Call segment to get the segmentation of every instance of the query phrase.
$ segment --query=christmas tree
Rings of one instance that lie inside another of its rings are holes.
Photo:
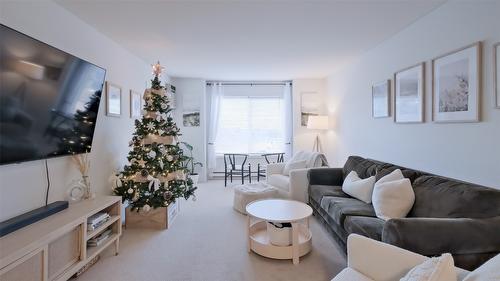
[[[179,130],[171,115],[172,108],[169,103],[169,97],[159,78],[163,69],[159,63],[153,65],[154,79],[151,80],[152,86],[145,90],[144,96],[145,104],[141,120],[135,120],[135,130],[130,144],[131,150],[127,157],[129,164],[124,166],[123,171],[117,174],[115,178],[114,194],[122,196],[123,201],[127,200],[133,210],[141,210],[148,211],[152,208],[166,207],[180,197],[187,199],[193,195],[196,189],[188,175],[188,169],[186,165],[192,158],[185,155],[178,142]]]

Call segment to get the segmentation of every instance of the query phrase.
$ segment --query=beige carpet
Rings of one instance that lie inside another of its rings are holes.
[[[101,260],[76,280],[108,281],[113,280],[126,281],[130,280],[151,281],[209,280],[330,280],[345,266],[346,260],[333,240],[315,218],[311,219],[311,229],[313,236],[313,249],[309,254],[301,258],[299,265],[294,266],[290,260],[275,260],[262,257],[254,253],[246,253],[246,217],[232,210],[233,191],[231,187],[224,188],[222,181],[211,181],[200,184],[197,193],[197,201],[182,201],[181,212],[170,229],[165,231],[134,229],[124,230],[119,255],[114,257],[109,252],[101,256]]]

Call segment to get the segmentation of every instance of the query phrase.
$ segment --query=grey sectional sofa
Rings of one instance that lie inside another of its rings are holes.
[[[500,252],[500,190],[485,187],[435,175],[357,156],[350,156],[343,168],[316,168],[308,171],[309,186],[309,202],[315,214],[344,249],[345,249],[348,234],[354,233],[391,244],[427,256],[439,255],[448,251],[453,255],[456,266],[472,270]],[[374,175],[378,179],[396,169],[401,169],[405,177],[410,179],[415,193],[415,203],[407,217],[385,221],[376,217],[373,206],[351,197],[343,192],[341,188],[345,176],[354,169],[362,179]]]

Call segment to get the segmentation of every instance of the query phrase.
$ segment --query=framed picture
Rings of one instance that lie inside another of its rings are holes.
[[[309,116],[315,116],[320,114],[321,106],[321,98],[319,93],[315,92],[302,92],[301,95],[301,126],[307,126]]]
[[[395,106],[394,121],[397,123],[420,123],[424,122],[424,103],[425,83],[424,81],[425,63],[421,63],[395,73],[394,78],[394,86],[395,90],[394,99],[394,108]]]
[[[121,113],[121,87],[112,83],[108,81],[106,81],[106,116],[120,117]]]
[[[481,46],[480,42],[436,58],[432,61],[433,79],[433,121],[438,122],[478,122],[480,118],[480,90],[481,76],[480,78]]]
[[[390,117],[390,80],[387,80],[376,84],[372,86],[372,117],[377,118]]]
[[[140,94],[139,93],[132,90],[130,90],[130,117],[133,118],[138,118],[141,116],[142,106],[142,99]]]
[[[199,127],[200,125],[200,112],[199,110],[195,110],[193,111],[184,111],[183,114],[183,126],[186,127]]]
[[[494,82],[495,98],[495,106],[496,108],[500,108],[500,42],[494,45]]]

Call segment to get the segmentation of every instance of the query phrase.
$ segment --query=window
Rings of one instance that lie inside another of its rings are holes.
[[[285,152],[285,126],[283,112],[284,103],[283,98],[277,97],[255,97],[233,96],[222,97],[219,114],[219,121],[217,133],[216,153],[258,153]]]

